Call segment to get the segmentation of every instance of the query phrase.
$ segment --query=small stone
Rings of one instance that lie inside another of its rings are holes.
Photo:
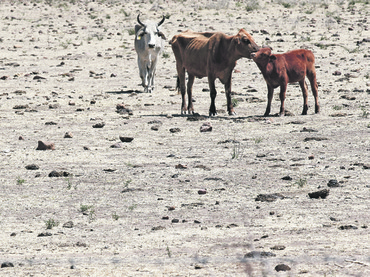
[[[14,264],[10,262],[4,262],[1,264],[1,268],[12,267],[14,267]]]
[[[205,189],[200,189],[199,191],[198,189],[198,194],[201,195],[208,193],[207,192],[207,190]]]
[[[338,76],[342,74],[340,71],[337,71],[333,72],[334,77],[335,76]]]
[[[12,237],[18,235],[14,232],[13,232],[9,235]]]
[[[92,126],[94,128],[103,128],[105,125],[105,123],[103,122],[99,123],[97,123]]]
[[[38,233],[38,237],[41,237],[52,236],[52,234],[48,232],[43,232],[39,234]]]
[[[174,206],[170,206],[168,207],[167,207],[169,211],[171,211],[175,210],[175,207]]]
[[[270,248],[272,250],[284,250],[286,247],[282,245],[276,245]]]
[[[67,177],[73,175],[69,173],[70,172],[62,171],[59,172],[54,170],[50,172],[48,176],[51,177]]]
[[[171,223],[179,223],[179,219],[172,219]]]
[[[75,106],[75,102],[71,101],[69,101],[68,105],[73,106]]]
[[[308,193],[309,197],[312,198],[316,199],[320,198],[324,199],[328,196],[330,191],[328,189],[324,189],[322,190],[310,193]]]
[[[282,181],[283,180],[291,181],[292,180],[292,176],[291,178],[288,174],[287,176],[282,177]]]
[[[72,221],[69,221],[63,224],[63,228],[73,228],[74,225]]]
[[[259,251],[252,251],[250,252],[246,254],[245,254],[244,258],[255,258],[270,257],[274,257],[277,255],[271,252]]]
[[[28,170],[38,170],[39,168],[40,167],[35,164],[29,164],[31,165],[27,165],[25,168]]]
[[[133,137],[129,137],[119,136],[120,140],[123,142],[128,143],[133,141],[135,139]]]
[[[185,165],[179,164],[174,167],[177,169],[187,169],[187,166]]]
[[[169,216],[164,216],[163,215],[162,220],[169,220]]]
[[[339,182],[335,179],[331,179],[331,181],[330,179],[327,185],[329,187],[339,187],[340,186]]]
[[[38,141],[38,148],[37,146],[36,150],[55,150],[55,144],[51,142],[48,142]]]
[[[89,150],[91,149],[87,146],[83,146],[83,149],[85,150]]]
[[[314,155],[309,155],[308,158],[309,160],[313,160],[314,159]]]
[[[72,138],[73,136],[74,135],[70,132],[66,132],[64,136],[64,138]]]
[[[337,229],[344,230],[352,230],[350,229],[354,230],[359,228],[358,227],[353,225],[345,225],[341,226]]]
[[[275,269],[277,272],[282,271],[290,271],[291,269],[288,265],[282,264],[280,264],[276,266]]]
[[[157,227],[152,227],[152,229],[150,230],[154,231],[163,230],[166,228],[163,226],[155,226]]]
[[[212,126],[210,122],[205,122],[200,128],[200,132],[211,132],[212,130]]]
[[[19,139],[20,140],[24,140],[24,137],[23,136],[19,136],[18,140]]]
[[[110,148],[122,148],[123,146],[123,144],[119,142],[116,143],[110,146]]]
[[[277,200],[278,199],[282,199],[286,198],[281,194],[279,193],[276,193],[272,194],[260,194],[256,197],[255,201],[268,202],[273,202]]]
[[[172,128],[168,130],[172,133],[176,133],[181,132],[181,129],[179,128]]]

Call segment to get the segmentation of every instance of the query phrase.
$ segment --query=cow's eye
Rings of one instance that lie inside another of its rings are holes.
[[[250,44],[251,43],[249,39],[247,37],[243,37],[242,41],[243,39],[243,43],[244,42],[248,44]]]

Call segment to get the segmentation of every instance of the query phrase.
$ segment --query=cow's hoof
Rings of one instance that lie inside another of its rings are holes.
[[[217,114],[217,112],[212,113],[211,111],[209,114],[210,117],[218,115]]]
[[[234,111],[230,112],[229,111],[229,116],[235,116],[236,114],[236,112]]]

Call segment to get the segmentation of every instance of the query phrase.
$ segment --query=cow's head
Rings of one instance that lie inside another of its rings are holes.
[[[162,43],[161,39],[165,40],[166,39],[163,33],[159,30],[159,26],[164,22],[165,18],[163,15],[163,18],[159,21],[161,22],[156,23],[151,21],[146,21],[145,24],[140,21],[140,14],[138,14],[137,18],[137,22],[140,24],[135,26],[135,39],[139,41],[143,40],[148,48],[161,48]]]
[[[263,47],[265,48],[260,48],[258,52],[254,53],[251,54],[251,58],[258,64],[263,65],[265,65],[271,61],[276,59],[276,56],[271,54],[271,52],[272,48],[268,47]]]
[[[243,29],[242,28],[234,38],[234,41],[236,46],[236,50],[240,56],[244,57],[251,58],[251,53],[257,52],[260,48],[255,42],[252,36]]]

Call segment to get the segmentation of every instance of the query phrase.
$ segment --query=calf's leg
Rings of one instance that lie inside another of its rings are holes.
[[[268,84],[267,86],[268,88],[268,101],[266,109],[264,116],[268,116],[270,114],[271,110],[271,105],[273,97],[274,88]]]
[[[302,91],[303,99],[303,108],[302,115],[307,115],[308,107],[308,90],[307,85],[304,78],[299,82]]]
[[[315,113],[319,113],[320,109],[320,107],[318,101],[318,87],[316,79],[316,72],[314,71],[312,71],[308,73],[307,76],[309,80],[311,85],[311,89],[315,100]]]
[[[280,85],[280,92],[279,96],[281,104],[280,109],[279,116],[284,116],[285,114],[285,105],[284,107],[286,95],[287,83]]]

